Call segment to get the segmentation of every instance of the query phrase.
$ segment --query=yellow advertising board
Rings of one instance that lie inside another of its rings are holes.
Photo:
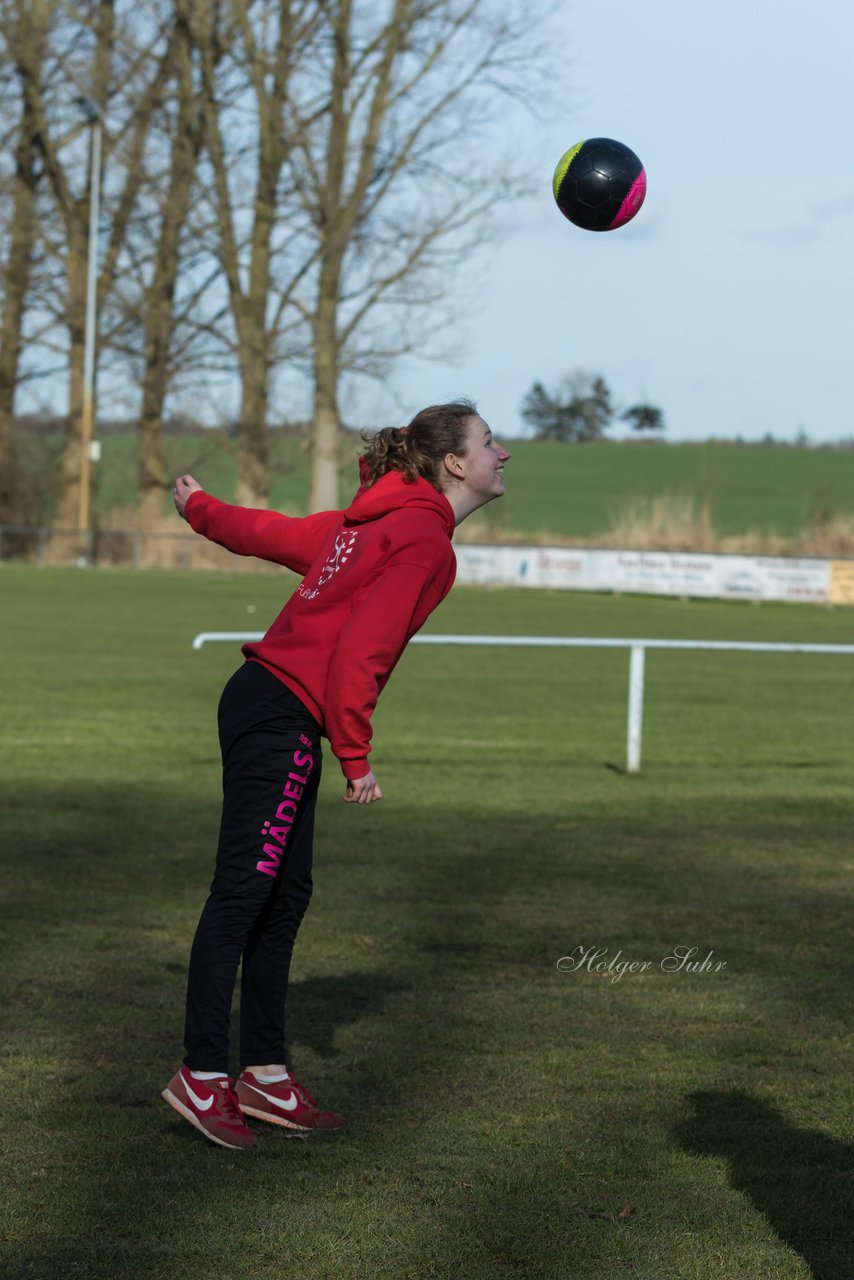
[[[846,560],[832,560],[829,564],[830,571],[829,590],[828,594],[830,603],[839,604],[854,605],[854,559]]]

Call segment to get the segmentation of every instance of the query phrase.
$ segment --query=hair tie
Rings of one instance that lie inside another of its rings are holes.
[[[403,435],[405,436],[407,434],[408,428],[405,426],[398,428],[399,432]]]

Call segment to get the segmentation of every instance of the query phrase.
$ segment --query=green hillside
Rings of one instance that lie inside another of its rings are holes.
[[[514,455],[507,471],[507,496],[473,517],[466,528],[501,537],[551,535],[562,540],[604,535],[635,505],[658,498],[693,501],[698,509],[707,507],[715,537],[726,538],[754,531],[792,538],[830,517],[854,517],[854,450],[644,442],[605,443],[578,445],[516,440],[507,442]],[[234,442],[216,431],[167,436],[166,445],[171,473],[192,472],[207,489],[231,501],[235,490]],[[136,489],[135,436],[116,433],[103,437],[103,457],[96,469],[96,507],[99,520],[132,528]],[[272,505],[294,514],[304,513],[307,505],[309,454],[300,437],[276,432],[271,437]],[[353,440],[352,460],[342,468],[341,501],[345,505],[355,488],[357,441]],[[53,442],[54,457],[40,469],[57,475],[57,441]]]
[[[568,445],[528,441],[513,444],[513,459],[507,468],[508,488],[502,517],[507,527],[529,533],[546,529],[563,536],[599,534],[612,527],[626,506],[638,500],[668,495],[693,497],[699,504],[708,502],[716,535],[725,537],[753,530],[774,530],[786,537],[796,536],[813,515],[854,511],[854,452],[708,444],[612,444]]]

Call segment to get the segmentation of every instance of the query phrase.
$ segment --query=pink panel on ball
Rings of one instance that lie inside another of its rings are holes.
[[[609,225],[608,229],[614,229],[623,225],[632,219],[639,210],[644,200],[646,192],[646,176],[643,168],[633,183],[616,216]]]

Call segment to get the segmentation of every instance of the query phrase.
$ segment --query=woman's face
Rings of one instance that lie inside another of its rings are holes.
[[[461,479],[464,487],[473,495],[481,499],[481,504],[503,495],[505,490],[503,470],[504,464],[512,455],[493,438],[489,425],[478,415],[468,420],[466,426],[467,452],[458,458],[462,471]]]

